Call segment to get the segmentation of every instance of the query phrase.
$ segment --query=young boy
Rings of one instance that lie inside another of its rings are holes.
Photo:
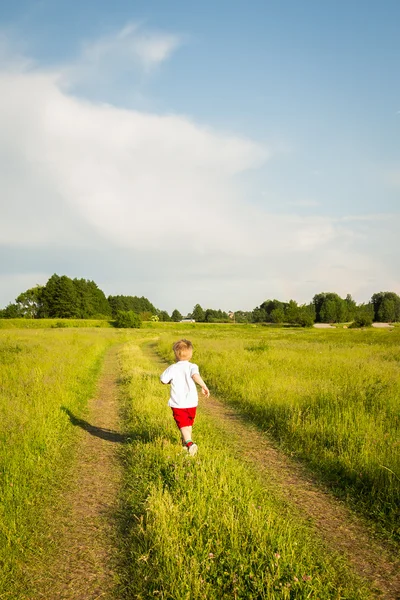
[[[198,396],[195,383],[201,386],[202,394],[208,398],[210,394],[209,390],[199,373],[199,369],[197,365],[189,362],[192,357],[193,351],[192,343],[189,340],[183,339],[175,343],[173,347],[176,359],[176,363],[168,367],[162,374],[160,379],[163,384],[171,384],[170,398],[168,404],[172,409],[174,419],[181,433],[182,443],[192,457],[197,453],[198,447],[192,440],[192,428],[196,414],[196,410],[198,403]]]

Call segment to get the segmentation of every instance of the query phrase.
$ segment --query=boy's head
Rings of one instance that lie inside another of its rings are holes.
[[[193,346],[190,341],[185,339],[181,339],[173,344],[173,349],[175,356],[178,361],[188,360],[192,357],[193,351]]]

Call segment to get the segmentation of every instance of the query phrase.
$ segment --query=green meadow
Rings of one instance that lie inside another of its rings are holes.
[[[125,433],[132,439],[122,450],[125,477],[121,498],[120,526],[121,530],[121,592],[115,597],[136,599],[159,598],[173,600],[292,599],[366,599],[370,597],[367,587],[351,573],[345,561],[333,551],[328,551],[298,514],[277,494],[275,489],[249,468],[245,462],[236,457],[234,445],[214,427],[213,420],[200,411],[195,436],[201,450],[194,460],[182,451],[175,426],[166,403],[168,392],[159,382],[160,366],[146,356],[146,344],[138,337],[137,341],[125,346],[121,352]]]
[[[193,460],[182,452],[167,403],[168,390],[158,382],[164,363],[153,358],[150,347],[170,362],[172,342],[183,336],[193,341],[195,349],[194,358],[213,393],[234,407],[289,454],[302,461],[343,498],[368,517],[388,537],[396,539],[400,496],[399,421],[400,393],[400,330],[308,330],[259,327],[248,325],[149,324],[139,330],[119,330],[94,326],[80,329],[49,324],[43,329],[20,329],[17,321],[10,329],[0,328],[0,597],[15,600],[29,599],[29,584],[23,576],[25,566],[41,562],[52,552],[47,534],[58,495],[79,452],[78,433],[62,407],[84,418],[88,399],[93,395],[105,352],[113,344],[119,344],[121,416],[122,429],[128,442],[118,449],[124,474],[116,525],[119,529],[118,599],[164,598],[172,600],[274,598],[367,599],[371,593],[336,552],[324,545],[303,517],[236,454],[234,443],[215,428],[211,417],[200,410],[194,433],[201,451]]]
[[[354,330],[342,329],[316,330],[260,328],[240,326],[195,328],[189,333],[183,329],[161,334],[158,346],[160,354],[172,360],[171,343],[177,336],[187,334],[196,346],[195,357],[212,391],[237,408],[277,442],[283,449],[304,461],[342,497],[347,499],[382,528],[390,536],[399,539],[400,471],[400,330]]]
[[[68,319],[64,318],[42,319],[19,319],[0,319],[0,329],[36,329],[59,328],[73,328],[112,327],[112,323],[108,320],[104,319]]]

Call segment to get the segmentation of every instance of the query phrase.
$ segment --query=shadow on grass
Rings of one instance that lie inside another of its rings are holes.
[[[147,444],[152,438],[151,432],[143,431],[137,431],[125,433],[121,433],[114,430],[109,429],[96,426],[74,415],[69,409],[64,406],[60,406],[61,410],[67,414],[72,425],[79,427],[90,434],[94,436],[109,442],[121,444],[128,444],[134,441],[139,440]]]

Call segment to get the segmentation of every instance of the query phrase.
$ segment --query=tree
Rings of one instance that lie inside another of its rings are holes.
[[[9,319],[20,318],[24,315],[21,314],[21,309],[19,305],[15,303],[9,303],[6,308],[2,309],[0,312],[0,318]]]
[[[374,319],[374,308],[372,304],[373,303],[361,303],[357,308],[356,313],[354,318],[360,322],[361,322],[361,318],[367,320],[364,322],[368,322],[370,321],[372,325],[372,323]]]
[[[202,308],[199,304],[196,304],[192,312],[192,319],[193,319],[197,322],[204,322],[205,318],[205,314],[203,309]]]
[[[111,308],[103,291],[99,289],[95,282],[83,279],[74,279],[73,282],[76,292],[77,298],[78,316],[81,318],[91,318],[104,316],[107,317],[111,316]]]
[[[326,323],[332,323],[337,321],[337,307],[335,301],[330,299],[326,299],[321,308],[320,314],[320,318],[321,322]]]
[[[384,297],[379,307],[378,314],[378,322],[392,322],[396,320],[396,309],[395,300]]]
[[[298,324],[299,312],[299,308],[297,302],[291,299],[288,304],[287,309],[286,308],[284,319],[290,324]]]
[[[16,302],[20,308],[20,312],[21,316],[28,318],[37,318],[41,307],[43,290],[43,286],[36,285],[36,287],[29,289],[22,293],[16,298]]]
[[[140,328],[142,323],[139,315],[133,311],[118,311],[116,317],[115,322],[115,326],[119,328]]]
[[[256,307],[252,312],[252,322],[257,323],[262,322],[266,322],[266,314],[265,310],[260,307]]]
[[[312,313],[311,313],[309,309],[309,305],[303,305],[299,307],[299,312],[297,322],[297,324],[303,327],[312,327],[314,323],[314,317]]]
[[[306,314],[312,320],[312,324],[315,322],[316,318],[316,313],[315,306],[312,301],[310,303],[302,305],[302,309],[305,316]]]
[[[334,322],[342,322],[346,320],[347,316],[347,308],[346,301],[342,299],[335,293],[321,293],[314,296],[313,301],[315,308],[316,321],[329,323]]]
[[[315,309],[316,317],[316,321],[320,323],[320,313],[321,307],[325,297],[325,293],[318,293],[320,294],[315,294],[312,301]]]
[[[345,319],[342,320],[345,321],[352,321],[355,317],[357,311],[357,307],[356,303],[352,298],[351,294],[347,294],[345,301],[346,307],[346,314]]]
[[[116,296],[108,296],[108,302],[111,308],[112,314],[114,318],[119,310],[123,310],[127,311],[132,310],[137,313],[141,315],[143,320],[147,320],[145,313],[153,314],[157,314],[157,310],[147,298],[143,297],[131,296],[118,295]]]
[[[285,315],[283,309],[284,308],[273,308],[270,314],[270,318],[269,320],[273,323],[279,324],[283,323],[285,319]]]
[[[159,319],[160,321],[165,322],[169,322],[171,321],[171,317],[169,315],[167,311],[161,311],[158,313]]]
[[[282,310],[284,313],[287,307],[287,303],[282,302],[276,299],[272,300],[266,300],[260,305],[260,309],[265,312],[265,322],[274,322],[272,316],[272,312],[276,310]]]
[[[219,309],[218,310],[212,309],[206,309],[206,310],[204,314],[204,321],[210,323],[224,322],[228,322],[230,321],[229,317],[227,313]]]
[[[314,312],[310,306],[311,305],[303,305],[299,306],[296,301],[290,300],[285,313],[285,319],[289,324],[297,326],[306,327],[311,327],[314,322]]]
[[[68,276],[59,276],[55,273],[48,281],[44,287],[42,293],[42,302],[39,311],[39,316],[51,318],[79,318],[79,312],[78,296],[73,282]]]
[[[400,298],[395,292],[379,292],[372,296],[371,300],[374,310],[374,320],[379,322],[400,321]]]
[[[50,277],[45,286],[37,286],[27,290],[19,295],[16,301],[21,310],[21,316],[32,318],[71,318],[98,318],[111,316],[111,309],[103,291],[99,289],[95,282],[83,279],[71,279],[66,276],[59,276],[55,274]]]
[[[252,321],[252,312],[248,311],[244,311],[238,310],[239,311],[235,311],[235,322],[238,323],[248,323]]]
[[[176,322],[180,322],[182,320],[182,316],[180,312],[176,309],[173,310],[171,317],[172,321]]]

